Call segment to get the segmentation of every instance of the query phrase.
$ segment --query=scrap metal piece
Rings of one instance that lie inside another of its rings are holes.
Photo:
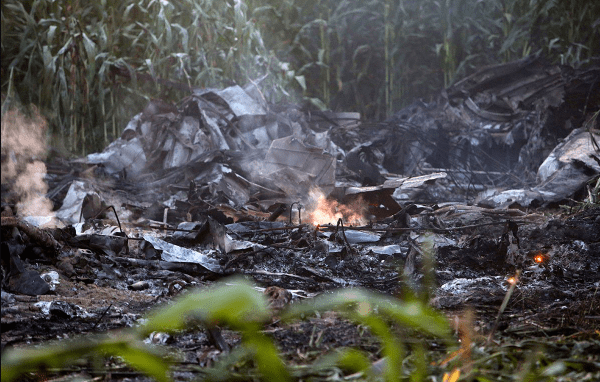
[[[112,174],[120,173],[125,170],[128,176],[134,178],[142,174],[147,162],[143,144],[138,136],[127,141],[121,138],[114,141],[100,153],[91,153],[82,161],[89,164],[103,164],[107,173]]]
[[[288,207],[286,204],[282,203],[278,203],[276,208],[271,213],[267,220],[271,222],[273,222],[282,214],[287,211],[288,211]],[[291,215],[291,207],[289,210]]]
[[[290,136],[285,138],[277,139],[273,141],[265,158],[265,170],[268,175],[280,188],[291,196],[301,195],[308,191],[311,187],[317,186],[322,189],[325,194],[329,194],[333,190],[335,181],[335,171],[336,165],[335,158],[321,149],[307,146],[294,136]]]
[[[42,279],[37,271],[33,270],[26,270],[24,272],[12,275],[9,277],[7,286],[8,290],[14,293],[32,296],[40,295],[48,293],[50,290],[50,286]]]
[[[504,207],[513,203],[526,207],[533,205],[540,205],[559,201],[569,197],[582,187],[591,179],[600,173],[600,154],[594,149],[593,140],[600,140],[600,135],[593,132],[589,132],[584,129],[575,129],[554,149],[538,169],[537,175],[539,184],[531,189],[514,189],[498,192],[494,190],[487,190],[479,194],[479,204],[495,207]]]
[[[222,133],[218,123],[217,119],[210,116],[205,110],[201,110],[201,118],[203,125],[209,132],[210,137],[214,148],[220,150],[230,150],[230,147]]]
[[[148,234],[143,234],[143,238],[157,249],[162,250],[161,257],[163,261],[172,262],[196,263],[210,271],[216,273],[221,273],[221,267],[216,260],[209,257],[205,254],[169,243]]]
[[[56,213],[56,217],[67,224],[75,224],[79,222],[79,219],[82,214],[82,209],[83,203],[88,194],[92,193],[85,182],[81,181],[73,181],[70,186],[68,191],[59,210]]]
[[[367,232],[351,229],[346,228],[344,232],[346,239],[349,244],[370,243],[375,243],[379,241],[382,235],[377,233],[371,232]],[[324,235],[328,237],[332,236],[334,234],[331,232],[323,232]]]
[[[203,152],[196,153],[196,148],[193,143],[197,134],[200,129],[200,125],[198,119],[191,117],[185,117],[181,123],[179,129],[171,128],[169,130],[172,136],[167,139],[174,140],[172,149],[169,152],[165,158],[163,168],[168,168],[177,167],[187,163],[193,151],[197,156]]]
[[[515,116],[511,113],[496,113],[481,109],[470,97],[467,97],[465,104],[469,110],[481,117],[493,121],[504,122],[509,121]]]
[[[579,128],[572,131],[550,154],[538,168],[537,177],[542,182],[546,182],[550,177],[555,177],[557,172],[566,168],[575,161],[579,161],[586,166],[600,174],[600,153],[593,147],[593,140],[600,141],[600,134],[587,130],[583,128]]]
[[[267,113],[262,106],[257,102],[242,88],[238,84],[219,91],[211,91],[210,93],[214,94],[226,102],[228,106],[236,116],[251,115],[263,115]],[[204,93],[205,95],[209,93]]]
[[[345,191],[345,195],[349,195],[377,191],[385,189],[395,189],[399,192],[403,192],[423,186],[426,182],[430,182],[439,179],[443,179],[447,177],[447,172],[438,172],[420,176],[408,177],[401,177],[387,178],[382,185],[361,187],[348,187]]]
[[[402,249],[400,246],[396,244],[391,244],[393,245],[375,246],[370,246],[367,248],[371,251],[376,254],[381,255],[393,256],[397,254],[402,254]]]

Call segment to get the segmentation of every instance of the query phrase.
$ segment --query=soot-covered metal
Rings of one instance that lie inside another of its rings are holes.
[[[516,301],[507,310],[523,318],[518,322],[503,320],[515,332],[565,325],[587,328],[597,327],[600,305],[592,303],[593,311],[580,308],[597,294],[600,263],[599,159],[597,110],[600,103],[600,69],[578,70],[546,65],[533,59],[483,69],[426,101],[417,101],[384,123],[365,122],[355,113],[310,111],[296,106],[267,104],[251,86],[197,91],[173,106],[155,99],[129,122],[121,137],[100,152],[73,161],[54,161],[47,165],[48,197],[56,208],[53,216],[21,216],[16,195],[9,185],[2,184],[2,346],[131,325],[151,306],[165,301],[193,286],[203,286],[232,274],[243,274],[255,280],[278,310],[297,300],[306,299],[335,288],[360,286],[399,296],[412,290],[428,293],[434,306],[449,311],[471,306],[478,310],[482,331],[490,331],[489,318],[496,313],[517,270],[520,275]],[[183,352],[200,345],[223,353],[239,341],[239,335],[210,328],[205,336],[150,339],[154,342],[180,344]],[[216,355],[207,350],[197,356],[200,363]],[[425,283],[427,271],[433,273],[433,283]]]

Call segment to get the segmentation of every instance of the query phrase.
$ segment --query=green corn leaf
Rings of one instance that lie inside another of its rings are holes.
[[[255,360],[259,369],[259,370],[266,380],[273,381],[290,381],[290,376],[283,362],[280,357],[277,349],[270,339],[257,332],[249,333],[247,331],[244,346],[253,350]]]
[[[256,291],[247,281],[241,278],[233,278],[228,281],[231,285],[220,283],[214,289],[198,291],[188,294],[167,309],[160,310],[149,316],[147,323],[140,328],[141,333],[146,334],[156,331],[173,331],[183,328],[189,318],[194,318],[207,323],[228,325],[235,328],[243,328],[252,322],[259,322],[265,319],[268,314],[267,304],[264,296]]]
[[[313,97],[308,97],[307,99],[310,103],[318,108],[322,111],[324,111],[328,109],[327,105],[321,100],[317,98]]]
[[[296,80],[303,90],[304,91],[308,90],[307,89],[305,76],[301,75],[294,76],[295,80]]]
[[[87,56],[87,77],[88,83],[92,83],[94,77],[96,72],[96,63],[95,59],[97,54],[97,48],[95,43],[84,33],[82,33],[84,49],[85,49]]]
[[[372,332],[381,340],[383,347],[383,355],[387,358],[385,372],[384,372],[386,381],[400,381],[402,360],[404,356],[404,350],[401,344],[391,332],[387,324],[379,317],[372,315],[356,318],[366,325],[368,325]]]
[[[86,33],[82,33],[83,42],[84,48],[88,56],[89,60],[94,61],[97,53],[97,48],[95,43],[90,39]]]
[[[42,53],[44,65],[46,75],[53,75],[55,71],[55,59],[51,54],[50,50],[48,46],[43,46],[42,51]]]
[[[175,23],[171,25],[178,30],[181,37],[181,43],[183,52],[187,52],[188,50],[189,38],[188,31],[178,23]]]
[[[282,320],[288,320],[310,314],[315,311],[335,310],[352,312],[357,307],[363,310],[376,309],[379,313],[387,316],[402,324],[439,337],[449,337],[451,332],[446,319],[442,314],[435,311],[422,302],[417,300],[405,302],[372,292],[356,288],[357,289],[344,290],[319,296],[313,300],[291,306],[282,316]]]
[[[57,28],[57,26],[55,25],[50,25],[48,28],[47,35],[46,40],[47,38],[47,43],[50,45],[52,45]]]
[[[157,354],[155,349],[150,348],[135,339],[132,335],[124,333],[116,339],[96,336],[89,336],[85,339],[68,340],[38,348],[14,349],[3,354],[2,361],[2,381],[11,381],[28,371],[35,371],[42,367],[49,368],[61,368],[79,359],[94,355],[107,354],[121,357],[127,363],[159,381],[169,381],[167,376],[168,366],[163,360],[161,355]]]
[[[349,348],[351,349],[345,349],[340,352],[336,354],[336,364],[345,369],[349,370],[353,372],[358,372],[367,370],[370,366],[369,360],[366,354],[356,349]]]
[[[50,345],[40,348],[15,349],[2,354],[1,381],[12,381],[25,372],[35,370],[43,366],[50,368],[60,367],[68,363],[76,360],[90,353],[97,347],[98,343],[90,338],[85,341],[71,341]]]
[[[128,364],[160,382],[166,382],[170,381],[168,374],[169,368],[160,354],[157,354],[156,350],[148,347],[138,341],[129,338],[128,340],[123,339],[116,342],[108,342],[100,345],[98,350],[112,355],[121,357]]]
[[[382,304],[380,310],[398,322],[424,332],[438,337],[447,338],[451,335],[451,331],[447,321],[444,315],[432,309],[421,301],[416,300],[407,302]]]
[[[59,56],[61,56],[65,54],[65,53],[69,48],[74,38],[70,37],[69,38],[66,42],[59,50],[57,54]]]

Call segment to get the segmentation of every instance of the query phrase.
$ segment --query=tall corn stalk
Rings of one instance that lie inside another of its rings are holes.
[[[35,103],[49,119],[55,136],[67,137],[66,147],[77,156],[100,148],[118,135],[127,122],[150,98],[159,97],[174,101],[189,93],[191,87],[227,86],[233,83],[242,84],[271,72],[272,81],[280,83],[273,95],[287,87],[297,86],[296,79],[278,75],[281,64],[266,48],[245,1],[217,2],[206,0],[185,0],[181,2],[146,0],[119,2],[112,0],[97,2],[82,0],[67,2],[44,0],[25,1],[7,0],[2,3],[2,93],[10,87],[17,90],[14,96],[24,104]],[[3,73],[15,73],[9,81]]]
[[[322,108],[359,111],[367,119],[382,119],[417,98],[423,98],[482,66],[506,61],[532,54],[544,54],[550,61],[579,67],[600,56],[600,3],[583,0],[565,1],[539,0],[426,0],[409,2],[386,0],[318,0],[235,0],[220,2],[209,0],[184,0],[177,2],[150,0],[93,2],[88,0],[61,2],[49,0],[4,0],[2,4],[2,91],[7,100],[14,99],[24,104],[34,103],[48,117],[54,133],[78,154],[100,148],[120,134],[120,130],[149,98],[158,97],[174,101],[189,93],[189,87],[220,87],[262,79],[263,92],[269,100],[277,101],[298,95]]]
[[[321,47],[319,51],[319,61],[321,65],[321,71],[325,73],[322,76],[322,98],[326,106],[330,103],[330,79],[331,74],[330,69],[330,42],[327,22],[325,21],[319,25]],[[319,18],[323,20],[329,20],[329,7],[322,8],[321,4],[321,0],[319,0],[318,5],[320,9],[319,14],[320,12]]]
[[[384,6],[384,47],[385,55],[384,53],[385,61],[385,95],[386,117],[390,117],[393,111],[394,76],[394,57],[391,52],[394,39],[394,35],[393,26],[391,18],[392,13],[391,8],[393,4],[392,0],[386,0]]]

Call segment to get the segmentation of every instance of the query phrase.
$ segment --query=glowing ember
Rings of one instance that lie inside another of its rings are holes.
[[[309,192],[310,202],[307,210],[309,211],[308,218],[309,222],[313,225],[326,224],[336,224],[340,217],[345,225],[361,225],[366,224],[366,219],[362,216],[366,207],[360,199],[350,205],[341,204],[334,200],[328,200],[320,190],[313,189]]]
[[[534,257],[534,261],[537,263],[543,263],[544,261],[544,256],[542,254],[538,254]]]
[[[509,284],[513,285],[517,283],[517,278],[513,276],[513,277],[508,278],[507,281]]]

